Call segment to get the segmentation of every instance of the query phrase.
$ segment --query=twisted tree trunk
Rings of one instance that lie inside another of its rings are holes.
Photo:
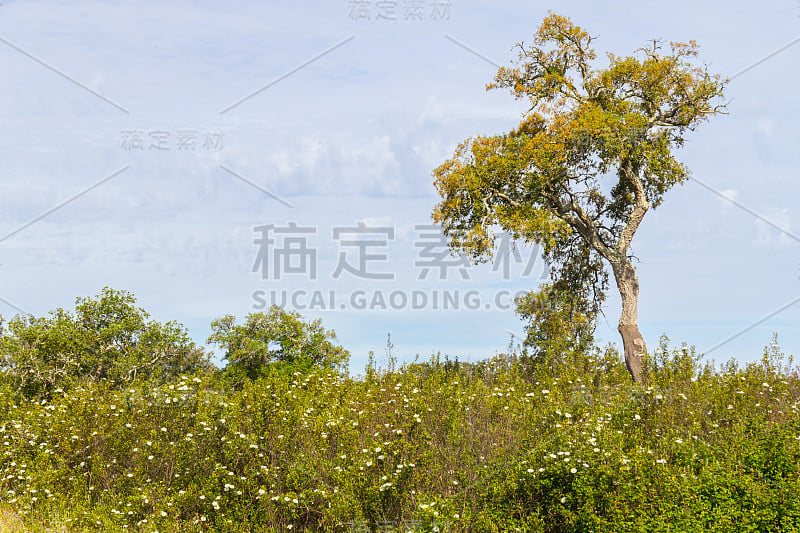
[[[618,327],[618,331],[622,337],[626,365],[634,381],[634,382],[642,382],[642,357],[646,349],[645,343],[637,325],[637,311],[639,287],[638,279],[635,268],[625,256],[612,262],[612,267],[617,285],[622,299],[622,311]]]

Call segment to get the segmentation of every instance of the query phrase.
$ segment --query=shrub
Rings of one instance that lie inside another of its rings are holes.
[[[225,358],[229,364],[229,373],[243,372],[251,379],[259,376],[273,363],[291,363],[295,366],[306,367],[316,366],[332,369],[343,369],[349,361],[349,352],[340,346],[333,343],[336,337],[334,331],[328,331],[323,328],[319,319],[308,323],[298,314],[274,306],[266,313],[253,313],[247,316],[243,325],[235,325],[235,317],[231,315],[223,317],[212,322],[212,333],[207,342],[220,345],[225,351]]]
[[[260,378],[233,389],[204,372],[183,376],[158,387],[142,382],[115,391],[102,382],[53,393],[48,401],[20,399],[0,386],[0,512],[33,531],[373,531],[380,530],[459,533],[471,531],[536,531],[549,532],[800,531],[800,382],[774,348],[767,359],[737,368],[698,372],[691,380],[672,368],[686,368],[682,348],[664,346],[665,362],[656,361],[651,384],[632,384],[617,353],[556,374],[543,367],[528,374],[496,357],[473,372],[433,357],[430,362],[376,370],[370,378],[356,379],[318,367],[300,373],[295,363],[269,364]]]
[[[530,366],[547,366],[557,370],[564,367],[569,360],[587,354],[593,346],[596,311],[592,306],[592,302],[585,296],[575,296],[556,285],[545,283],[538,290],[528,292],[516,300],[517,312],[521,318],[527,321],[527,336],[523,344],[523,361]]]
[[[135,299],[130,293],[105,288],[97,298],[77,298],[74,314],[60,308],[50,312],[48,317],[17,316],[8,323],[6,330],[0,330],[0,365],[13,386],[28,397],[47,396],[54,389],[85,380],[94,382],[105,381],[111,388],[140,379],[150,379],[163,382],[175,376],[210,366],[207,355],[191,341],[184,328],[175,322],[159,323],[150,319],[148,313],[135,306]]]

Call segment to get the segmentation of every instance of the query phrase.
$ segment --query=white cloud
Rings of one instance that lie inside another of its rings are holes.
[[[780,248],[799,245],[797,241],[786,233],[792,233],[791,216],[788,208],[772,209],[764,217],[784,231],[779,230],[760,219],[755,219],[756,233],[754,244],[759,247],[766,248]]]

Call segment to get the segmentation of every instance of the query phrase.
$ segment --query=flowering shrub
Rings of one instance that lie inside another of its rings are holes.
[[[38,530],[95,531],[341,531],[395,528],[400,531],[795,531],[800,527],[800,383],[797,372],[786,367],[776,347],[768,349],[762,361],[740,368],[732,363],[716,370],[687,361],[684,349],[670,350],[664,340],[660,353],[648,360],[649,384],[632,385],[620,360],[598,352],[559,370],[520,368],[504,356],[473,365],[430,362],[374,371],[364,378],[351,378],[326,368],[308,368],[296,362],[276,363],[282,368],[229,389],[216,373],[201,370],[153,387],[140,383],[120,389],[101,381],[66,390],[56,388],[49,399],[35,400],[22,397],[7,384],[0,384],[0,518]]]

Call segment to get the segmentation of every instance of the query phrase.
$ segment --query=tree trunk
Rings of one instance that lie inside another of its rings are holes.
[[[637,312],[639,285],[635,269],[628,259],[623,256],[620,260],[612,262],[612,267],[617,285],[622,299],[622,311],[618,327],[623,342],[625,362],[634,382],[642,382],[642,357],[646,349],[646,345],[637,325]]]

